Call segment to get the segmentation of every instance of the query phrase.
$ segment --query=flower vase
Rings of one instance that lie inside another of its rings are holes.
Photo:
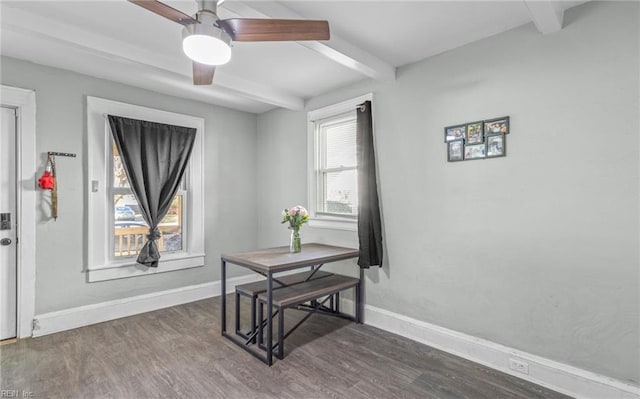
[[[290,252],[292,253],[296,253],[301,252],[301,240],[299,230],[299,228],[291,228],[290,247]]]

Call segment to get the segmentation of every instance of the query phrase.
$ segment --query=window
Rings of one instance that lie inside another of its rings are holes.
[[[91,97],[87,97],[88,162],[89,166],[88,234],[87,247],[88,258],[87,273],[91,282],[177,270],[204,265],[204,233],[203,210],[204,181],[203,176],[203,151],[204,119]],[[145,268],[135,263],[138,253],[145,241],[148,229],[128,182],[117,148],[114,144],[106,114],[196,128],[197,136],[185,176],[166,216],[159,225],[162,236],[158,241],[161,257],[158,268]]]
[[[351,217],[357,216],[357,181],[356,158],[356,113],[355,109],[346,114],[333,118],[324,119],[316,122],[316,134],[318,142],[317,157],[318,156],[316,214]]]
[[[110,197],[113,201],[111,231],[109,235],[113,241],[111,259],[136,258],[140,250],[147,240],[148,225],[143,218],[139,205],[130,187],[124,168],[123,163],[114,140],[111,138],[111,178]],[[162,235],[157,241],[158,247],[161,254],[182,251],[186,238],[183,233],[188,222],[184,217],[184,209],[183,205],[188,199],[188,191],[184,179],[174,198],[167,214],[159,224],[158,228]]]
[[[356,109],[357,105],[372,98],[371,94],[310,112],[308,116],[309,124],[309,204],[311,216],[310,226],[356,231],[358,202],[357,183],[356,138]]]

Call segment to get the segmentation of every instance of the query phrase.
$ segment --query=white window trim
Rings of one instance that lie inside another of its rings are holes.
[[[355,110],[358,105],[366,101],[373,101],[373,93],[369,93],[359,97],[347,100],[342,102],[318,109],[309,112],[307,117],[308,153],[307,159],[308,163],[307,167],[308,173],[308,203],[310,218],[308,223],[310,227],[340,230],[357,231],[357,219],[345,217],[345,218],[328,215],[319,214],[317,207],[317,185],[318,155],[319,148],[315,125],[316,121],[343,114],[351,110]]]
[[[87,96],[88,167],[87,183],[88,195],[88,218],[87,267],[88,281],[92,282],[159,273],[203,266],[205,261],[204,218],[204,119],[196,117]],[[110,259],[110,244],[112,240],[109,236],[110,213],[105,211],[111,206],[107,196],[110,186],[109,175],[111,136],[108,132],[107,114],[180,126],[196,128],[197,134],[189,165],[189,170],[186,175],[189,181],[190,192],[187,199],[185,218],[189,221],[185,232],[188,239],[183,252],[162,254],[157,268],[148,268],[136,263],[134,258],[119,260]]]

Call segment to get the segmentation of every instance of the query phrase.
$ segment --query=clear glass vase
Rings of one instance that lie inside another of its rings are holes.
[[[301,252],[301,240],[299,230],[299,228],[290,228],[291,229],[290,246],[290,252],[292,253],[296,253]]]

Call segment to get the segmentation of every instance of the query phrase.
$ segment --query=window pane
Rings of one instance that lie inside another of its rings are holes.
[[[356,166],[356,124],[355,120],[348,120],[323,126],[324,139],[325,145],[325,168],[348,167],[352,167]]]
[[[163,236],[163,244],[160,250],[162,252],[179,251],[183,249],[182,241],[183,233],[183,206],[184,200],[183,195],[176,195],[173,200],[168,212],[159,225],[159,228]]]
[[[122,160],[114,141],[112,139],[113,169],[113,187],[120,188],[130,188],[123,165]]]
[[[346,170],[338,172],[325,173],[324,178],[324,189],[325,195],[323,207],[325,213],[332,213],[348,215],[357,215],[357,174],[356,170]]]
[[[147,240],[148,226],[144,220],[138,204],[133,194],[119,194],[113,196],[114,202],[114,224],[113,233],[114,239],[113,258],[135,257]],[[183,231],[183,206],[184,200],[183,195],[176,195],[167,214],[158,227],[163,236],[157,241],[160,252],[182,251],[183,247],[182,241]]]

